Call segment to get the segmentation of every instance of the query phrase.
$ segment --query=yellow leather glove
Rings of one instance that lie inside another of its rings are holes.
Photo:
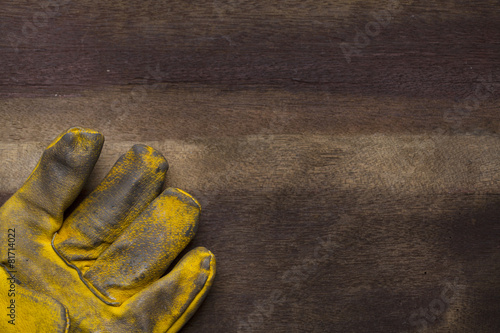
[[[211,287],[215,274],[215,256],[205,248],[197,248],[187,253],[167,275],[163,276],[169,265],[190,241],[196,232],[201,207],[193,197],[179,189],[169,188],[160,194],[168,165],[162,155],[148,146],[136,145],[119,159],[98,187],[64,219],[64,212],[77,197],[98,159],[104,140],[99,132],[74,127],[59,136],[44,152],[38,164],[23,186],[0,208],[0,256],[2,266],[0,270],[0,309],[0,332],[118,332],[122,333],[145,332],[177,332],[195,312]]]

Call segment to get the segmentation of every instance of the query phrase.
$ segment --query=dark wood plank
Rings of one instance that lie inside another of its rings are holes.
[[[47,11],[35,4],[16,4],[6,1],[0,2],[2,10],[0,85],[4,94],[48,94],[63,89],[76,90],[105,85],[141,84],[146,80],[170,83],[205,83],[226,85],[274,85],[293,90],[324,90],[341,94],[350,93],[366,95],[410,96],[448,98],[465,98],[470,90],[468,77],[494,75],[494,81],[498,83],[500,52],[498,33],[500,28],[498,2],[493,0],[458,2],[449,1],[422,4],[416,1],[325,1],[309,0],[298,3],[243,1],[199,1],[196,5],[179,2],[160,3],[148,1],[138,3],[126,0],[98,4],[88,1],[59,0],[60,9],[45,21],[40,17]],[[346,42],[356,47],[356,33],[361,32],[356,54],[348,64],[340,45]],[[376,13],[382,14],[384,10],[389,18],[376,28]],[[161,69],[154,74],[157,65]]]
[[[468,107],[468,98],[475,98],[476,87],[483,85],[478,81],[471,80],[469,95],[465,98],[448,99],[400,97],[396,98],[384,96],[376,97],[351,94],[342,95],[319,91],[313,92],[289,92],[281,90],[264,88],[255,90],[227,91],[208,86],[167,86],[155,88],[147,85],[118,88],[107,88],[102,91],[87,91],[75,94],[56,92],[53,96],[9,98],[0,99],[0,110],[5,130],[0,132],[0,139],[4,142],[20,142],[38,140],[40,134],[47,138],[62,130],[78,124],[89,127],[105,130],[110,140],[145,140],[152,141],[164,138],[190,140],[205,138],[251,135],[291,134],[348,135],[386,133],[429,134],[447,133],[451,135],[465,133],[476,135],[500,133],[500,87],[493,94],[489,94],[472,107]]]

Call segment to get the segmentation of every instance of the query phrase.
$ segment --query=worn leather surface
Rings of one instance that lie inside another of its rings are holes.
[[[98,159],[104,140],[100,132],[79,128],[72,128],[62,134],[47,147],[38,164],[25,183],[0,209],[0,230],[2,235],[9,235],[9,246],[3,246],[0,252],[2,273],[1,288],[0,301],[4,309],[15,301],[14,321],[0,320],[2,332],[26,332],[30,328],[45,327],[43,332],[177,332],[192,315],[210,289],[215,273],[215,256],[205,248],[199,247],[188,252],[167,275],[163,276],[170,264],[190,241],[196,232],[201,206],[191,195],[173,187],[160,192],[169,165],[161,154],[148,146],[137,145],[121,157],[100,185],[65,219],[64,212],[76,198]]]

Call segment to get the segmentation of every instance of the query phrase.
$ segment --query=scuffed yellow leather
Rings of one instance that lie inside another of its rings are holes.
[[[195,312],[211,287],[215,274],[215,256],[202,246],[188,252],[168,274],[164,275],[168,267],[194,236],[197,228],[201,207],[194,198],[182,190],[171,188],[161,191],[168,165],[163,156],[150,147],[137,145],[121,157],[100,185],[64,220],[64,212],[72,204],[91,172],[99,156],[104,140],[100,133],[82,128],[72,128],[59,136],[47,147],[35,169],[22,187],[0,209],[0,232],[5,243],[0,243],[0,289],[1,306],[7,314],[7,306],[15,299],[15,325],[8,322],[9,316],[0,316],[0,332],[177,332]],[[15,242],[9,248],[7,238],[9,231],[15,230]],[[11,275],[15,275],[15,297],[10,293]]]
[[[14,322],[17,332],[46,332],[63,333],[68,332],[70,323],[66,308],[60,303],[54,299],[46,295],[27,289],[22,286],[15,286],[15,297],[5,297],[9,295],[5,292],[0,299],[0,307],[5,310],[8,319],[2,318],[3,319],[0,323],[0,328],[2,332],[8,332],[13,325],[8,322]],[[0,278],[3,285],[7,281],[15,279],[3,269],[0,272]],[[14,317],[10,317],[10,309],[14,309],[15,313]],[[10,302],[13,298],[16,302]]]

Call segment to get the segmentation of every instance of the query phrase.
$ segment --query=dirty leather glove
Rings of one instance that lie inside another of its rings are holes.
[[[200,206],[194,198],[182,190],[169,188],[160,194],[168,166],[161,154],[148,146],[136,145],[119,159],[99,186],[64,219],[64,213],[78,195],[98,159],[104,140],[99,132],[73,127],[55,139],[44,152],[38,164],[25,183],[0,209],[0,224],[2,239],[0,246],[1,263],[0,274],[1,332],[162,332],[177,332],[195,312],[209,290],[215,275],[215,258],[211,252],[202,247],[189,251],[166,276],[166,269],[193,237],[197,228]]]

